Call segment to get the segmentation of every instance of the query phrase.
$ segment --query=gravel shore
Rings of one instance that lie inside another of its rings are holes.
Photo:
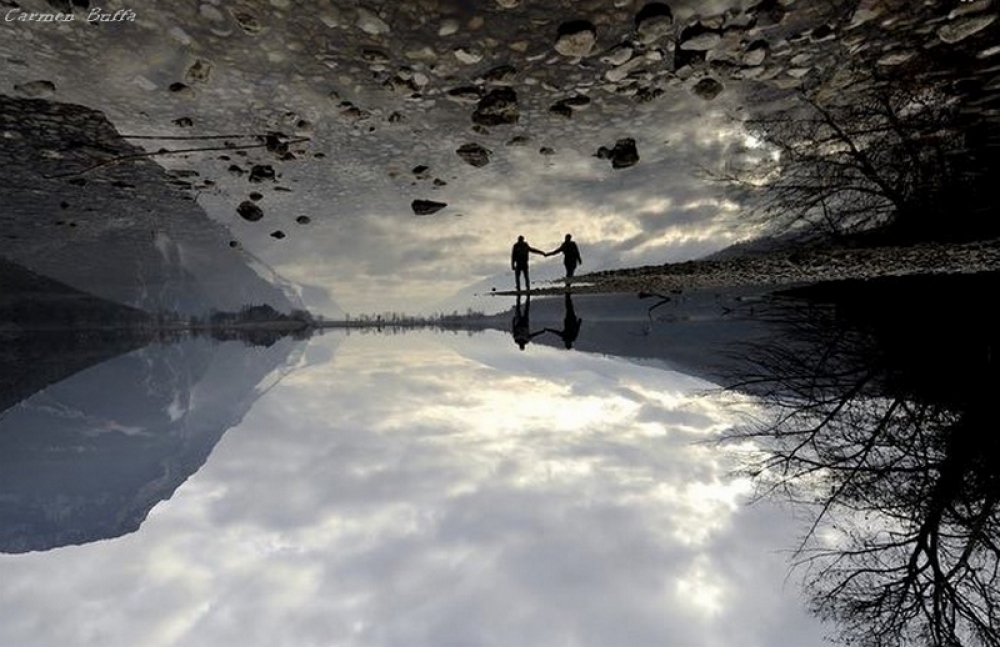
[[[573,281],[573,293],[607,293],[687,291],[742,286],[779,286],[835,280],[872,278],[892,276],[989,272],[1000,270],[1000,238],[988,241],[960,244],[929,244],[859,248],[830,247],[797,249],[719,260],[701,260],[600,271],[577,276]],[[532,293],[543,294],[561,293],[565,288],[560,284],[536,289]]]

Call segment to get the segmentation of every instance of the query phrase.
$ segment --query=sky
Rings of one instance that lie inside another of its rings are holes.
[[[750,484],[733,472],[738,456],[705,442],[734,423],[734,401],[711,391],[711,384],[676,373],[606,357],[531,345],[530,352],[518,353],[503,332],[463,335],[417,332],[401,335],[331,334],[309,341],[297,369],[284,375],[219,442],[204,467],[152,511],[138,532],[118,538],[39,553],[0,556],[0,644],[8,645],[299,645],[681,645],[686,647],[820,645],[824,629],[808,615],[787,559],[798,529],[793,514],[767,502],[749,505]]]
[[[411,16],[403,7],[385,16],[390,32],[377,33],[364,21],[372,12],[353,3],[312,3],[308,8],[286,0],[246,5],[263,28],[252,34],[239,27],[232,11],[215,2],[169,7],[109,1],[105,10],[131,9],[136,20],[88,25],[81,14],[74,23],[34,23],[0,20],[0,51],[10,63],[0,68],[0,86],[10,90],[43,79],[54,85],[43,97],[102,110],[122,135],[190,137],[228,135],[239,145],[257,143],[252,135],[275,130],[308,140],[291,147],[298,159],[280,162],[261,148],[220,160],[218,151],[155,158],[170,172],[193,170],[214,184],[190,191],[210,218],[227,226],[238,246],[218,253],[251,254],[307,290],[307,305],[319,311],[432,313],[457,292],[476,284],[510,287],[509,248],[519,234],[544,251],[554,249],[569,232],[581,245],[584,271],[691,259],[721,248],[751,233],[719,185],[705,177],[745,143],[737,118],[739,96],[734,89],[709,102],[692,94],[689,81],[649,76],[665,94],[652,102],[639,103],[607,86],[596,47],[593,56],[573,61],[555,53],[549,32],[575,12],[571,7],[525,5],[509,12],[491,4],[431,3],[435,8]],[[522,99],[519,122],[476,131],[469,117],[473,107],[446,98],[448,89],[470,83],[493,66],[509,62],[520,68],[511,83]],[[619,2],[597,11],[603,47],[631,29],[635,2]],[[636,166],[616,170],[594,153],[624,137],[635,138],[641,160]],[[378,82],[397,69],[426,81],[417,97],[388,91]],[[582,93],[595,99],[568,120],[546,110],[552,98]],[[273,164],[277,181],[254,184],[226,170],[232,165]],[[479,143],[493,152],[489,165],[475,168],[455,155],[458,145]],[[130,140],[150,150],[218,145],[218,140]],[[235,211],[253,190],[262,194],[263,221],[246,222]],[[536,281],[557,279],[563,273],[559,260],[536,258]],[[449,205],[435,215],[415,216],[409,205],[415,199],[433,199]],[[464,47],[481,52],[477,64],[464,64],[452,51]],[[361,108],[368,117],[357,120],[345,114],[345,105]],[[505,144],[515,134],[532,138],[525,147]],[[24,3],[24,10],[52,10],[40,1]],[[679,16],[694,14],[688,3],[674,3]],[[206,78],[191,78],[195,66],[211,70]],[[451,21],[459,25],[456,34],[439,35]],[[419,178],[411,171],[422,164],[430,170]],[[388,122],[393,111],[403,115],[402,123]],[[193,120],[193,126],[177,126],[182,116]],[[726,2],[701,7],[721,12]],[[389,61],[371,60],[371,50]],[[429,46],[434,57],[418,55]]]

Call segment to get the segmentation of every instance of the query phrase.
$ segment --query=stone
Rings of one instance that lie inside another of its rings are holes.
[[[483,92],[478,86],[462,86],[448,90],[445,96],[450,99],[462,103],[469,103],[467,104],[478,103],[483,97]]]
[[[638,90],[635,95],[635,101],[638,103],[648,103],[658,98],[664,94],[664,90],[661,88],[645,88],[645,87]]]
[[[142,75],[135,75],[132,79],[132,83],[137,86],[146,91],[151,91],[156,90],[158,86],[154,82],[150,80],[146,77]]]
[[[639,156],[634,138],[623,138],[618,140],[612,148],[601,146],[595,155],[600,159],[610,159],[612,164],[612,169],[618,169],[630,167],[638,163]]]
[[[254,165],[251,170],[248,181],[257,183],[262,182],[265,180],[270,180],[274,181],[276,178],[275,172],[272,166],[268,165]]]
[[[320,21],[328,28],[333,29],[339,27],[341,24],[341,17],[339,9],[335,7],[327,7],[319,16]]]
[[[296,218],[296,222],[301,225],[305,225],[310,223],[311,222],[311,218],[305,215],[301,215]]]
[[[605,74],[605,78],[612,83],[619,83],[627,77],[633,72],[647,63],[644,57],[635,57],[626,63],[617,67],[608,70]]]
[[[977,54],[977,58],[982,59],[991,57],[1000,54],[1000,45],[996,45],[988,48],[981,51]]]
[[[517,70],[512,65],[504,64],[492,68],[483,74],[481,78],[484,82],[492,84],[500,84],[507,85],[516,79]]]
[[[389,25],[376,14],[372,11],[364,8],[358,8],[358,17],[355,25],[364,32],[368,34],[376,36],[389,34],[391,30]]]
[[[559,27],[557,39],[554,46],[555,50],[561,55],[572,58],[581,58],[590,54],[596,42],[596,28],[591,22],[584,20],[565,22]]]
[[[366,47],[361,49],[361,59],[368,63],[381,64],[387,64],[391,62],[391,57],[387,52],[378,48]]]
[[[634,50],[631,46],[624,44],[615,47],[599,58],[599,60],[604,63],[614,66],[619,66],[628,62],[633,56]]]
[[[286,235],[283,231],[279,230],[274,231],[270,233],[271,238],[280,239],[278,240],[283,239],[287,236]]]
[[[940,27],[937,33],[941,41],[949,44],[953,44],[961,41],[977,33],[993,23],[997,16],[994,13],[989,15],[973,16],[956,20]]]
[[[210,4],[205,3],[200,5],[199,12],[202,17],[213,22],[223,22],[224,17],[220,10]]]
[[[243,31],[249,35],[256,35],[260,33],[263,28],[261,24],[254,15],[244,11],[231,11],[231,14]]]
[[[578,94],[561,100],[560,103],[564,104],[573,108],[574,109],[581,109],[591,105],[591,99],[587,96]]]
[[[916,53],[912,51],[889,52],[878,59],[877,64],[881,66],[892,66],[899,65],[911,59]]]
[[[460,25],[458,21],[452,18],[442,20],[437,33],[439,37],[443,37],[453,35],[459,31]]]
[[[212,62],[202,59],[197,59],[187,70],[185,74],[185,80],[189,83],[206,83],[209,79],[212,69]]]
[[[700,80],[692,87],[692,92],[696,95],[705,100],[712,100],[722,92],[723,88],[722,83],[712,78],[708,77]]]
[[[742,58],[742,64],[746,66],[752,67],[761,66],[766,59],[769,52],[769,45],[767,41],[763,40],[756,40],[749,45]]]
[[[55,92],[56,88],[53,82],[46,80],[38,80],[14,85],[15,92],[29,98],[41,98],[50,96]]]
[[[527,135],[516,135],[508,140],[506,143],[507,146],[524,146],[531,142],[531,137]]]
[[[254,222],[261,220],[264,216],[262,209],[253,202],[248,200],[241,203],[237,208],[238,213],[245,221]]]
[[[689,51],[705,51],[710,50],[718,45],[722,40],[722,36],[714,32],[705,32],[694,36],[680,43],[680,48]]]
[[[435,213],[448,206],[447,203],[423,199],[412,200],[411,207],[415,215],[430,215]]]
[[[477,63],[481,61],[483,57],[481,53],[469,49],[464,47],[458,47],[453,50],[453,52],[456,58],[461,62],[468,65]]]
[[[653,2],[646,4],[635,17],[636,36],[641,44],[650,45],[672,34],[674,25],[673,16],[669,6],[663,3]]]
[[[516,123],[519,118],[519,111],[517,95],[513,88],[506,86],[501,86],[490,91],[479,101],[472,116],[472,121],[476,124],[484,126],[493,126]]]
[[[193,88],[183,83],[179,82],[174,82],[168,86],[168,91],[184,96],[193,96],[194,92]]]
[[[168,34],[181,45],[185,46],[189,46],[193,43],[193,39],[182,28],[175,26],[168,30]]]
[[[456,149],[456,153],[466,162],[472,166],[477,167],[482,167],[490,163],[490,159],[491,151],[476,143],[466,143]]]
[[[572,117],[573,111],[571,107],[562,102],[558,102],[549,107],[549,112],[551,113],[568,119]]]

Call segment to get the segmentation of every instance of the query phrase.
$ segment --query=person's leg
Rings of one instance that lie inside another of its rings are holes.
[[[523,269],[525,280],[525,288],[527,292],[530,292],[530,286],[529,271],[527,266],[526,265]]]
[[[515,275],[516,292],[520,293],[520,275],[522,271],[521,267],[516,267],[514,271]]]

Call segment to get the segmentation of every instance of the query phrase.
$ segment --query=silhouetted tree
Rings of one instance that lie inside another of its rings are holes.
[[[937,279],[908,288],[898,280],[877,288],[852,284],[840,288],[826,306],[793,302],[770,312],[784,327],[780,340],[756,345],[746,358],[746,368],[732,386],[759,396],[766,412],[756,423],[735,431],[729,438],[757,442],[763,453],[751,470],[764,493],[781,493],[816,512],[797,552],[816,613],[839,624],[844,642],[874,646],[1000,646],[1000,439],[995,432],[993,401],[1000,382],[994,357],[998,335],[995,320],[971,325],[961,316],[968,307],[936,315],[914,307],[914,295],[958,285],[955,280]],[[997,277],[972,279],[975,288],[959,292],[962,299],[997,287]]]

